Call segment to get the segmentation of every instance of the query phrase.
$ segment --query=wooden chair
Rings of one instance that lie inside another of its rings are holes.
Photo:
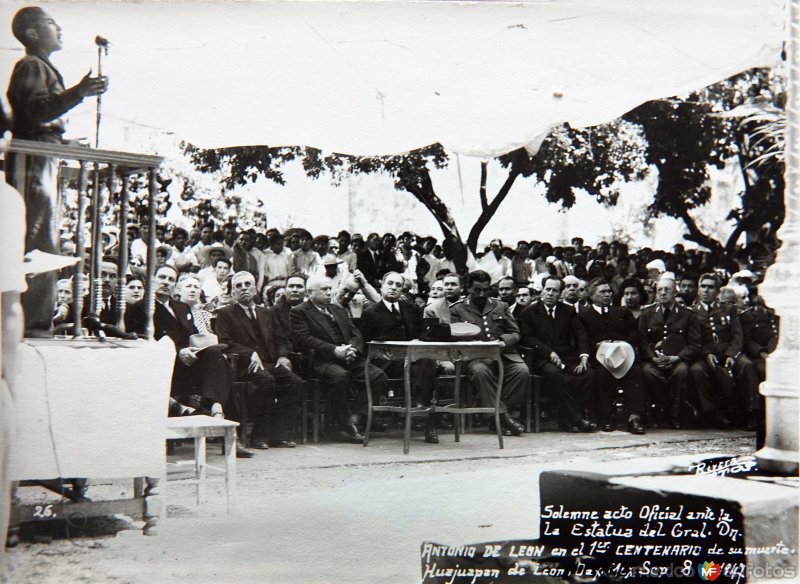
[[[540,433],[541,407],[542,397],[541,393],[542,387],[543,377],[539,375],[531,373],[529,377],[529,385],[525,397],[524,405],[525,415],[525,432],[530,433],[532,429],[534,433]],[[520,354],[524,359],[530,370],[532,370],[532,349],[527,347],[519,346],[518,349]]]

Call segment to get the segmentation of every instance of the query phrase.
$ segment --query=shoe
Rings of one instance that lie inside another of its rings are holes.
[[[347,424],[340,427],[340,429],[337,433],[340,437],[352,443],[364,443],[364,436],[361,434],[356,426],[352,424]]]
[[[439,440],[436,428],[435,426],[425,429],[425,435],[424,442],[432,444],[438,444]]]
[[[634,415],[628,422],[628,430],[631,434],[642,435],[646,434],[645,428],[642,422],[640,417]]]
[[[371,428],[371,432],[386,432],[389,428],[389,424],[385,423],[373,422]]]
[[[243,447],[240,442],[237,441],[236,446],[236,458],[250,458],[254,457],[254,453],[251,451]]]
[[[494,417],[490,417],[487,427],[490,433],[496,433],[496,427]],[[503,436],[511,436],[511,430],[503,426],[501,418],[501,430]]]
[[[570,431],[574,432],[591,433],[596,432],[598,428],[596,424],[586,419],[580,418],[573,426],[574,429],[570,429]]]
[[[264,450],[269,449],[269,444],[264,440],[257,440],[251,442],[251,448]]]
[[[500,418],[502,426],[510,431],[512,436],[520,436],[524,431],[524,426],[521,424],[507,413],[501,414]]]
[[[296,448],[296,443],[292,441],[283,440],[273,442],[270,446],[273,448]]]
[[[614,424],[608,423],[606,423],[601,426],[601,430],[604,432],[611,432],[616,430],[616,428]]]

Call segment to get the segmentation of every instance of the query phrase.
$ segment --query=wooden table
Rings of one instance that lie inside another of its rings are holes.
[[[415,341],[374,341],[369,343],[365,366],[365,375],[368,404],[364,446],[368,446],[373,412],[384,412],[401,413],[405,415],[404,438],[404,454],[409,454],[412,418],[435,413],[448,413],[455,414],[454,435],[456,443],[460,441],[460,428],[459,415],[481,413],[494,414],[500,449],[504,448],[502,429],[500,422],[500,408],[504,370],[501,354],[501,345],[498,341],[438,342]],[[411,363],[421,359],[428,359],[453,362],[455,366],[454,401],[453,405],[413,407],[411,391]],[[461,407],[460,385],[463,362],[478,358],[485,359],[492,359],[498,363],[499,371],[494,407]],[[404,406],[380,405],[373,404],[368,368],[371,360],[376,358],[403,361],[404,377]]]
[[[40,504],[16,504],[12,506],[9,533],[14,537],[20,524],[27,521],[42,521],[122,514],[145,520],[144,534],[154,534],[164,506],[159,483],[165,474],[166,464],[164,442],[169,385],[175,353],[171,342],[161,342],[56,338],[52,339],[28,339],[20,347],[20,373],[13,386],[16,428],[12,434],[9,478],[23,486],[41,486],[63,495],[59,501]],[[93,500],[91,486],[93,479],[133,480],[133,498],[118,500]]]

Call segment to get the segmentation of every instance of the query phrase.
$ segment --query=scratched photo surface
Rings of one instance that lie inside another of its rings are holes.
[[[648,111],[668,115],[670,108],[724,93],[703,89],[749,70],[759,71],[768,96],[782,92],[781,47],[785,34],[782,2],[672,0],[668,5],[620,0],[589,0],[579,3],[544,1],[513,3],[393,2],[48,2],[40,4],[60,26],[62,48],[50,56],[68,88],[99,68],[110,84],[100,101],[88,97],[66,114],[66,138],[103,149],[162,157],[159,223],[197,229],[201,211],[244,228],[306,229],[314,235],[387,233],[451,238],[482,253],[495,238],[514,250],[521,239],[568,246],[575,236],[594,248],[601,241],[623,240],[631,250],[698,246],[679,214],[648,214],[660,183],[654,160],[646,159],[642,118],[624,115],[646,102],[658,103]],[[557,430],[558,419],[543,420],[544,431],[502,438],[477,423],[456,442],[453,429],[440,429],[438,445],[424,442],[424,428],[413,428],[409,453],[404,455],[401,417],[395,416],[388,432],[371,432],[368,446],[341,441],[331,428],[319,442],[257,451],[252,459],[238,459],[233,509],[227,509],[225,482],[209,482],[200,498],[191,482],[194,466],[191,443],[177,447],[159,491],[164,507],[153,536],[143,536],[141,523],[120,518],[98,526],[51,494],[20,488],[21,501],[36,504],[36,520],[68,515],[66,531],[38,532],[7,553],[9,582],[124,582],[435,583],[557,581],[575,577],[627,580],[744,581],[746,561],[731,561],[747,547],[736,484],[721,494],[712,479],[748,474],[756,464],[754,432],[688,428],[629,434],[622,419],[614,432],[572,433]],[[66,468],[91,475],[87,495],[94,500],[126,496],[137,469],[163,456],[163,443],[129,422],[166,395],[149,393],[158,350],[152,348],[152,362],[119,369],[109,361],[91,372],[63,366],[17,404],[20,420],[34,419],[14,448],[14,478],[55,479]],[[708,170],[709,201],[690,209],[694,227],[724,244],[737,227],[729,212],[739,206],[744,174],[732,159]],[[760,529],[750,574],[786,579],[796,567],[796,538],[778,519]],[[190,157],[193,151],[269,145],[272,158],[264,165],[253,155],[219,165]],[[9,33],[0,40],[0,69],[7,79],[24,50]],[[220,443],[208,445],[209,476],[220,477],[225,465]],[[34,2],[0,2],[0,20],[8,31],[15,11]],[[74,231],[75,190],[63,204],[62,228]],[[771,497],[750,486],[739,495],[754,505]],[[141,206],[147,197],[144,179],[131,196]],[[86,407],[63,388],[75,386]],[[65,411],[72,425],[52,424]]]

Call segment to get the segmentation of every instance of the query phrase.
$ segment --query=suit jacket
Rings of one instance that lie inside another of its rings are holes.
[[[284,337],[276,331],[273,319],[266,308],[259,306],[255,306],[256,320],[255,324],[261,338],[257,338],[253,323],[239,304],[233,304],[221,308],[217,311],[216,330],[220,342],[228,345],[224,352],[240,355],[240,363],[247,363],[258,345],[260,345],[259,356],[264,364],[274,364],[279,357],[288,357],[290,351]]]
[[[379,280],[378,272],[383,268],[383,256],[382,252],[376,252],[374,260],[370,250],[365,248],[357,254],[357,267],[364,275],[368,282],[374,286]]]
[[[516,348],[520,338],[520,331],[516,321],[511,315],[506,303],[489,297],[482,311],[469,298],[451,307],[451,323],[466,322],[477,325],[481,330],[475,339],[481,341],[502,340],[506,346],[502,355],[512,361],[519,362],[523,361]]]
[[[418,309],[414,306],[404,302],[398,302],[399,314],[394,316],[386,306],[382,300],[364,311],[359,326],[365,342],[376,340],[382,341],[397,340],[417,340],[423,331],[421,315]]]
[[[715,301],[707,310],[698,302],[692,307],[700,333],[700,348],[703,355],[711,354],[735,358],[742,352],[744,339],[741,324],[735,308],[720,305]]]
[[[423,318],[437,318],[440,323],[451,323],[451,309],[449,301],[443,297],[435,300],[424,308],[423,313]],[[464,300],[459,299],[453,304],[458,304]]]
[[[520,315],[521,317],[522,312],[526,307],[523,306],[517,303],[515,303],[511,309],[510,307],[510,311],[515,320],[519,323]]]
[[[656,345],[664,341],[670,334],[680,334],[686,339],[686,345],[677,355],[684,361],[691,363],[696,359],[699,352],[700,334],[694,313],[690,309],[676,303],[666,319],[658,303],[643,308],[639,318],[640,358],[650,360],[655,358]]]
[[[289,313],[292,307],[290,306],[285,297],[281,297],[268,311],[276,334],[281,336],[285,341],[289,348],[290,352],[294,350],[291,335],[291,326]]]
[[[333,326],[337,326],[346,344],[351,344],[361,353],[363,353],[363,341],[359,331],[342,308],[334,305],[328,305],[328,310],[333,315],[335,323],[331,323],[309,300],[291,309],[290,314],[290,319],[292,331],[292,340],[295,350],[303,352],[310,350],[315,350],[315,360],[323,362],[332,362],[334,358],[334,351],[337,345],[335,341]]]
[[[520,326],[522,338],[521,344],[532,349],[533,367],[539,367],[550,359],[550,354],[556,352],[563,361],[573,361],[579,359],[581,354],[591,354],[586,332],[577,314],[572,306],[560,302],[555,305],[555,318],[550,317],[543,302],[537,301],[524,309],[520,318]]]
[[[189,346],[189,336],[199,333],[193,321],[191,309],[188,305],[172,298],[167,302],[174,313],[174,317],[160,302],[155,302],[154,323],[154,336],[157,341],[166,335],[171,338],[175,345],[177,352]],[[126,331],[144,334],[145,330],[145,301],[144,299],[128,307],[125,314],[125,321]]]
[[[624,307],[614,306],[608,307],[608,312],[604,315],[599,314],[592,306],[581,309],[578,317],[587,333],[588,343],[594,357],[598,343],[608,340],[628,342],[635,350],[638,346],[638,333],[637,324],[631,312]]]

